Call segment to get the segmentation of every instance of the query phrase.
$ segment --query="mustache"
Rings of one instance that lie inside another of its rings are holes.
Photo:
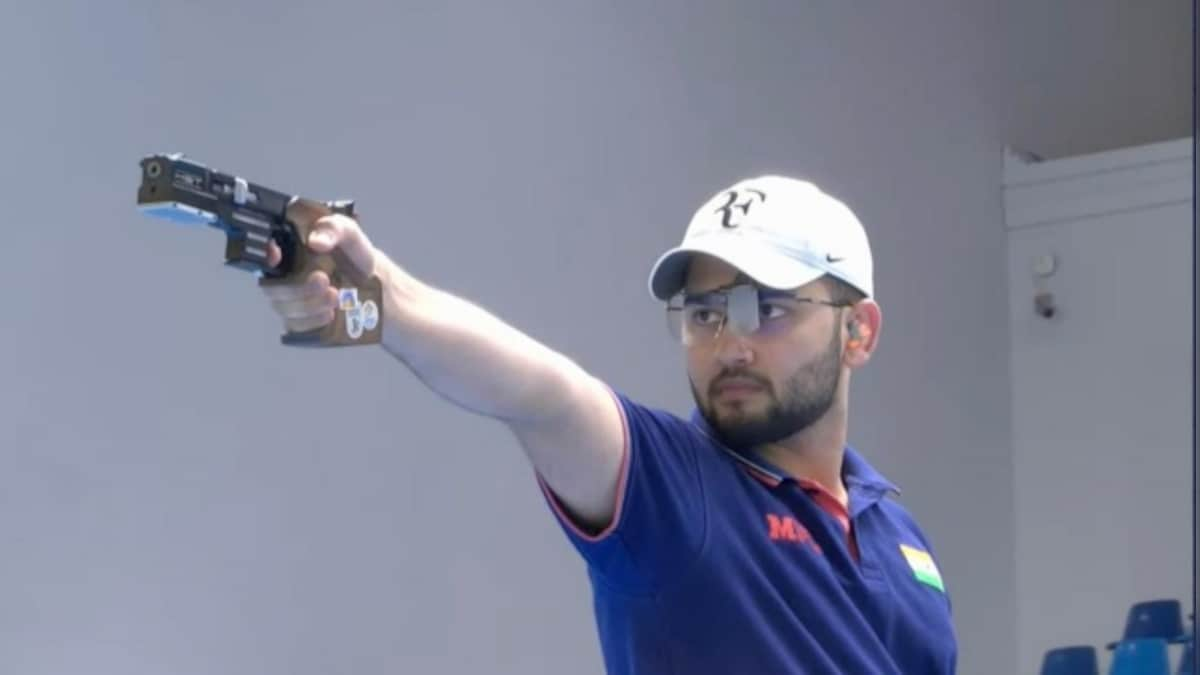
[[[752,382],[770,392],[771,388],[770,382],[766,378],[744,370],[727,370],[722,372],[710,382],[709,391],[709,396],[714,395],[718,387],[731,381],[741,381]]]

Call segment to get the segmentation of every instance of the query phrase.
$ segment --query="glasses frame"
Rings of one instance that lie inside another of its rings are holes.
[[[687,306],[690,299],[696,299],[708,296],[723,296],[725,309],[722,313],[721,321],[712,337],[705,342],[715,342],[719,340],[729,322],[728,302],[730,294],[736,287],[753,286],[761,300],[779,299],[781,298],[803,303],[840,308],[853,307],[856,303],[843,301],[841,302],[798,295],[786,290],[770,288],[755,284],[748,284],[743,281],[695,293],[682,290],[669,298],[665,307],[665,315],[668,326],[668,331],[676,341],[687,344],[682,335],[682,317],[679,321],[679,335],[674,329],[675,324],[672,313],[682,312]]]

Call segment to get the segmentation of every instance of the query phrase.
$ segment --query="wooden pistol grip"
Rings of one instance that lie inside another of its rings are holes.
[[[333,321],[319,328],[307,331],[285,332],[280,339],[282,344],[300,347],[334,347],[378,344],[381,340],[383,318],[382,285],[378,276],[368,276],[355,267],[339,247],[327,253],[316,253],[307,246],[307,239],[314,223],[320,218],[336,212],[333,205],[297,197],[287,208],[287,219],[295,230],[294,250],[290,251],[291,259],[291,271],[284,277],[261,277],[258,282],[263,286],[289,283],[303,283],[316,269],[325,272],[332,287],[338,290],[339,298]]]

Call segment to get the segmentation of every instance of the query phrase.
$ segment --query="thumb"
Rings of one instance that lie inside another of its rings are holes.
[[[326,253],[336,248],[340,248],[350,261],[361,272],[368,275],[374,270],[374,249],[356,221],[352,218],[343,214],[332,214],[318,219],[310,229],[307,243],[310,249],[319,253]]]
[[[312,250],[319,253],[327,253],[340,244],[346,237],[346,224],[334,216],[324,216],[313,223],[309,230],[307,243]]]

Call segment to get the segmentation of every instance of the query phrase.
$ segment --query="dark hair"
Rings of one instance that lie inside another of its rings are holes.
[[[822,279],[830,293],[831,300],[840,304],[852,305],[866,298],[865,294],[856,288],[845,282],[831,275],[826,274]]]

